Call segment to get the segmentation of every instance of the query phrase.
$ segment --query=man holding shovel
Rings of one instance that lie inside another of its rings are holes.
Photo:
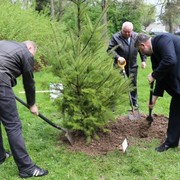
[[[163,92],[166,91],[171,97],[169,117],[166,141],[165,139],[164,143],[155,149],[156,151],[161,152],[168,150],[169,148],[173,148],[178,147],[180,136],[180,78],[180,37],[168,33],[164,33],[151,38],[145,34],[139,34],[136,39],[135,43],[135,47],[137,47],[140,52],[148,56],[151,56],[151,60],[153,72],[148,75],[148,79],[149,83],[156,82],[154,91],[152,99],[152,104],[148,107],[153,108],[159,96],[163,97]]]
[[[138,70],[137,59],[138,52],[136,48],[134,46],[135,39],[137,35],[137,33],[133,31],[133,25],[132,23],[127,21],[123,23],[120,31],[116,33],[111,37],[107,51],[108,53],[112,54],[112,55],[114,59],[114,64],[115,66],[118,62],[119,60],[120,64],[122,64],[126,63],[125,70],[127,77],[133,76],[132,77],[132,83],[135,88],[130,94],[131,96],[133,106],[137,109],[139,106],[138,107],[137,96],[137,74]],[[141,66],[144,68],[146,67],[146,56],[145,56],[141,54],[140,55],[142,62]]]
[[[16,78],[22,75],[23,83],[26,95],[27,102],[30,110],[33,114],[37,115],[39,114],[38,109],[35,103],[35,83],[33,78],[34,60],[34,56],[36,52],[37,48],[34,42],[30,41],[20,42],[1,40],[0,43],[0,164],[4,163],[6,159],[10,154],[6,152],[3,146],[3,141],[1,129],[1,123],[4,125],[8,138],[9,143],[14,160],[17,166],[19,171],[19,175],[21,178],[36,177],[47,175],[48,171],[42,169],[33,163],[27,152],[22,135],[22,127],[17,110],[15,96],[13,92],[12,87],[16,85]]]

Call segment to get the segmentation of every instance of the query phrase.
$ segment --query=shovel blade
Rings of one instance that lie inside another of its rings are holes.
[[[150,126],[153,121],[153,118],[150,114],[146,119],[148,122]]]
[[[128,112],[128,116],[129,120],[139,120],[141,117],[139,111],[137,110],[131,111],[133,110],[129,110]]]
[[[74,143],[74,142],[72,134],[70,131],[66,130],[65,135],[65,136],[69,142],[72,147]]]

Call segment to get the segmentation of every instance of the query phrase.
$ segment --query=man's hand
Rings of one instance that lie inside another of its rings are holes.
[[[146,62],[142,62],[141,64],[141,68],[144,69],[146,68]]]
[[[121,65],[123,65],[126,61],[123,57],[119,57],[118,60]]]
[[[35,103],[32,107],[31,105],[30,108],[29,108],[32,114],[37,115],[39,115],[38,109]]]
[[[155,80],[152,76],[152,74],[151,72],[148,76],[148,80],[150,84],[151,83]]]
[[[152,99],[152,104],[148,104],[149,108],[152,109],[153,109],[156,103],[156,101],[158,98],[158,96],[153,96]]]

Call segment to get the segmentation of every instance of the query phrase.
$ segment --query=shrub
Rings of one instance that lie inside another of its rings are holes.
[[[37,60],[40,65],[43,65],[42,61],[44,50],[49,44],[49,40],[51,43],[52,39],[53,33],[51,26],[51,24],[55,23],[57,22],[50,21],[50,18],[44,14],[39,13],[32,8],[22,9],[20,5],[21,4],[12,4],[10,1],[6,0],[0,0],[0,7],[1,11],[0,16],[0,25],[1,29],[0,34],[0,40],[6,39],[7,40],[13,40],[20,41],[31,40],[36,42],[38,46],[38,51],[36,57]],[[54,46],[50,48],[54,49]]]

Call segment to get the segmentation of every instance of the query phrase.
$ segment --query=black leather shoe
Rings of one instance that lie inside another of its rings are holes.
[[[11,155],[11,152],[6,152],[5,157],[4,157],[0,160],[0,164],[3,164],[7,158],[11,157],[12,153]]]
[[[161,152],[166,151],[170,148],[172,148],[164,143],[163,144],[156,148],[155,149],[156,151]]]
[[[37,177],[44,176],[48,174],[48,171],[46,170],[44,170],[39,167],[35,165],[35,166],[30,169],[26,171],[20,171],[19,174],[20,177],[23,178]]]

